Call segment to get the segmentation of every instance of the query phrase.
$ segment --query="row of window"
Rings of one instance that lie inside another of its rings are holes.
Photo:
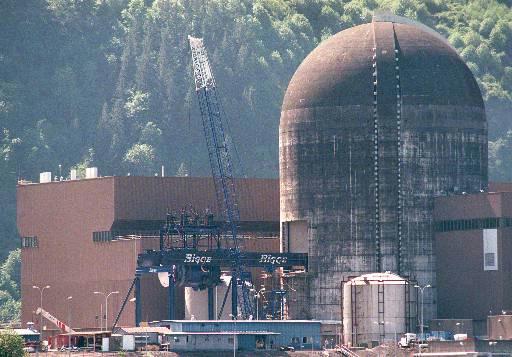
[[[462,231],[465,230],[490,229],[508,227],[512,227],[512,218],[508,217],[502,217],[500,218],[482,218],[476,219],[454,220],[448,220],[436,222],[434,228],[436,232]]]
[[[108,242],[112,241],[112,235],[111,231],[100,231],[98,232],[93,232],[93,242]]]
[[[38,238],[35,236],[30,236],[28,237],[22,237],[21,240],[21,247],[24,248],[37,248],[39,247]]]
[[[484,256],[484,266],[487,267],[496,267],[496,254],[494,253],[485,253]]]

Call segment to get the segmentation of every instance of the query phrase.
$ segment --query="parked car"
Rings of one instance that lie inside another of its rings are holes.
[[[281,346],[280,349],[282,351],[289,351],[294,352],[295,350],[296,349],[292,346]]]

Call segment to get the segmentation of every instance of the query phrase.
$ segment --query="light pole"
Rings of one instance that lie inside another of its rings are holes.
[[[419,289],[421,297],[421,309],[420,328],[421,338],[423,338],[424,328],[424,291],[426,288],[430,288],[432,286],[429,284],[423,286],[417,285],[414,286],[414,287]]]
[[[252,289],[250,290],[254,293],[254,297],[256,301],[256,320],[259,320],[259,300],[261,296],[262,295],[263,295],[265,291],[265,287],[262,288],[258,290],[254,289]]]
[[[67,298],[68,302],[68,325],[71,330],[71,306],[72,296],[68,296]],[[71,338],[70,331],[68,331],[68,346],[70,349],[71,351]]]
[[[38,289],[40,293],[40,309],[42,310],[43,308],[43,293],[45,289],[48,289],[52,286],[48,285],[47,285],[41,288],[41,287],[33,285],[33,286],[34,289]],[[43,336],[42,317],[42,312],[41,310],[40,313],[40,326],[39,324],[40,332],[40,339],[41,341],[43,340]]]
[[[236,357],[236,335],[237,329],[236,325],[237,321],[237,317],[239,317],[242,315],[238,314],[238,316],[232,315],[234,314],[229,314],[229,315],[233,320],[234,324],[233,337],[233,356]]]
[[[110,295],[115,294],[119,294],[119,291],[113,291],[107,294],[102,292],[96,291],[95,290],[94,294],[99,294],[105,296],[105,330],[108,331],[108,299]]]

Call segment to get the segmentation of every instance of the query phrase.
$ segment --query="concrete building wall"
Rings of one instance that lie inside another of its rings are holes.
[[[100,306],[106,300],[100,295],[94,295],[94,291],[108,292],[115,291],[121,292],[110,296],[108,308],[108,323],[112,324],[134,277],[137,255],[147,249],[159,249],[158,237],[144,237],[140,239],[93,241],[94,232],[115,232],[122,234],[158,231],[164,219],[168,208],[177,210],[191,205],[198,210],[216,206],[213,186],[209,178],[141,177],[108,177],[102,178],[39,184],[25,184],[17,187],[17,218],[19,234],[22,238],[22,302],[22,322],[35,321],[38,328],[39,319],[33,314],[40,304],[40,294],[32,285],[52,287],[44,290],[43,308],[64,322],[68,320],[68,296],[74,296],[71,301],[72,317],[72,327],[93,328],[100,326]],[[241,215],[241,232],[246,248],[275,252],[279,251],[278,226],[278,180],[246,179],[238,181]],[[167,318],[168,291],[160,285],[156,275],[143,276],[141,283],[142,300],[142,321],[150,321]],[[134,324],[135,305],[128,302],[119,324],[129,326]],[[184,317],[183,289],[177,289],[176,317]],[[56,328],[49,323],[45,322],[49,329]]]

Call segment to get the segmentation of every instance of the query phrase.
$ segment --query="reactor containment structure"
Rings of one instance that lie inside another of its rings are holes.
[[[448,42],[428,27],[404,18],[384,14],[374,16],[372,22],[345,30],[324,41],[306,57],[291,79],[283,101],[279,130],[281,247],[283,252],[308,253],[309,271],[301,276],[296,274],[287,281],[296,291],[295,304],[289,304],[289,317],[341,320],[343,283],[361,275],[388,271],[421,285],[431,284],[432,288],[425,290],[424,303],[425,321],[435,316],[435,257],[433,253],[433,209],[434,197],[452,193],[477,192],[487,189],[487,125],[483,101],[478,85],[470,70]]]

